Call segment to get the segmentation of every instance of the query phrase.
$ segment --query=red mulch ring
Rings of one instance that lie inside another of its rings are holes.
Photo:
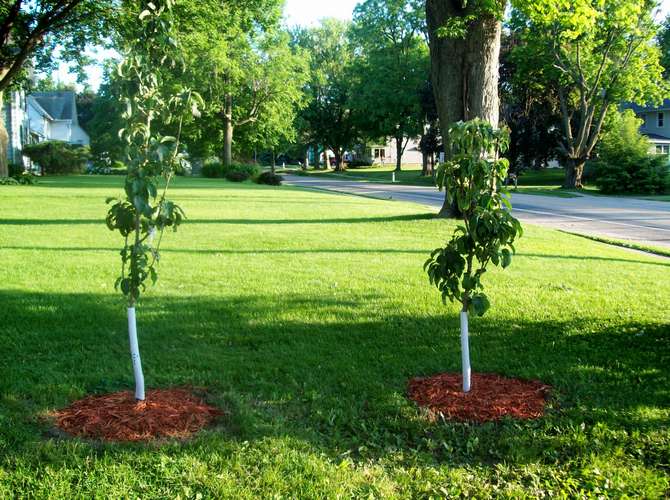
[[[91,396],[76,402],[67,408],[55,412],[57,426],[63,431],[74,436],[120,442],[148,441],[163,438],[188,438],[209,425],[218,417],[224,413],[209,405],[186,389],[149,390],[146,395],[146,401],[140,402],[136,401],[132,392],[122,392],[100,396]]]
[[[462,393],[462,374],[442,374],[431,377],[412,379],[409,383],[408,396],[420,406],[429,409],[434,416],[443,415],[445,419],[463,422],[474,422],[481,423],[501,420],[504,416],[522,420],[539,418],[543,416],[550,387],[538,381],[525,381],[488,374],[472,374],[472,390],[469,394]]]

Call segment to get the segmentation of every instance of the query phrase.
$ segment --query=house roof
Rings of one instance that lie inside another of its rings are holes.
[[[635,103],[629,102],[621,104],[622,109],[631,109],[637,114],[645,112],[651,112],[665,110],[670,110],[670,98],[664,100],[660,106],[646,105],[640,105]]]
[[[76,124],[76,106],[75,93],[71,91],[56,91],[52,92],[37,92],[30,94],[43,110],[47,112],[49,116],[56,120],[71,120]]]
[[[670,137],[667,137],[656,134],[651,133],[647,133],[643,131],[640,132],[645,136],[651,141],[657,143],[670,143]]]

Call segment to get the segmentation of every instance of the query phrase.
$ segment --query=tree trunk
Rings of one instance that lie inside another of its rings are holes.
[[[582,189],[583,187],[582,179],[585,165],[585,159],[568,159],[566,170],[566,177],[565,182],[563,187],[566,189]]]
[[[460,317],[461,323],[461,341],[462,363],[463,392],[469,393],[471,389],[471,367],[469,347],[469,319],[467,310],[464,309],[461,313]]]
[[[276,150],[272,149],[271,164],[271,170],[274,175],[276,172],[276,160],[275,151]]]
[[[335,148],[334,152],[335,158],[335,171],[340,172],[344,170],[342,162],[342,150],[339,148]]]
[[[429,175],[429,155],[426,151],[422,152],[422,176],[425,176]]]
[[[134,307],[129,307],[127,311],[129,334],[129,340],[131,356],[134,374],[136,388],[135,389],[135,397],[137,401],[145,401],[145,385],[139,348],[138,341],[136,323],[136,312]]]
[[[232,95],[227,95],[225,99],[224,122],[224,166],[229,167],[232,163],[232,147],[234,130],[234,126],[232,118]]]
[[[0,178],[7,177],[9,176],[8,158],[9,136],[5,125],[4,98],[4,92],[0,92]]]
[[[477,12],[480,2],[468,2],[464,9],[462,0],[427,0],[426,11],[429,36],[433,87],[439,116],[444,134],[445,143],[447,143],[449,126],[457,121],[466,121],[478,118],[488,121],[496,128],[499,124],[499,97],[498,92],[499,70],[499,61],[501,42],[501,22],[493,15]],[[475,21],[471,22],[464,38],[450,38],[438,36],[438,30],[454,18],[463,18],[474,15]],[[452,217],[456,215],[451,205],[445,201],[439,216]],[[450,151],[446,147],[447,159]]]
[[[404,137],[395,137],[396,145],[396,169],[395,167],[396,172],[400,172],[402,169],[402,161],[404,141]]]

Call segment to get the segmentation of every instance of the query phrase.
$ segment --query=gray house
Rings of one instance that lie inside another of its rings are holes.
[[[11,93],[4,110],[5,125],[9,136],[8,156],[10,162],[28,164],[22,155],[23,145],[52,140],[62,141],[75,145],[90,145],[90,139],[87,133],[79,126],[76,102],[76,94],[71,91],[38,92],[27,95],[21,91],[16,91]]]
[[[653,145],[652,153],[663,154],[670,157],[670,99],[665,99],[662,105],[658,107],[646,106],[641,106],[636,104],[628,103],[623,106],[623,109],[632,109],[639,118],[644,121],[639,131],[648,138]]]

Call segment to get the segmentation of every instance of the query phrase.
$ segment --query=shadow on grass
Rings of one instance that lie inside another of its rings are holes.
[[[283,248],[250,250],[214,249],[208,250],[181,248],[172,248],[166,247],[161,250],[164,254],[223,255],[304,254],[412,254],[429,256],[432,249],[411,249],[345,248]],[[662,259],[639,260],[607,257],[559,255],[528,253],[518,253],[517,258],[555,259],[611,262],[648,265],[655,266],[670,267],[670,262]],[[32,251],[59,252],[109,252],[118,253],[118,249],[110,247],[72,247],[32,246],[14,246],[0,246],[0,251],[5,250]]]
[[[375,217],[347,218],[311,219],[188,219],[189,223],[207,225],[246,225],[250,224],[255,225],[283,225],[306,224],[359,224],[391,222],[406,222],[435,219],[435,214],[412,214],[408,215]],[[4,225],[13,226],[36,225],[80,225],[99,224],[104,223],[104,218],[98,219],[0,219],[0,226]]]
[[[631,433],[667,429],[668,422],[659,417],[670,402],[670,333],[666,324],[602,324],[584,318],[570,322],[512,322],[494,317],[473,321],[472,357],[475,370],[528,379],[539,379],[555,387],[555,397],[546,418],[532,422],[508,422],[478,426],[450,423],[432,423],[404,397],[407,380],[412,377],[459,370],[458,315],[422,316],[397,314],[393,309],[374,311],[364,307],[381,297],[340,300],[325,297],[252,295],[231,297],[147,298],[138,311],[140,338],[148,385],[154,387],[189,385],[209,388],[217,401],[232,401],[236,433],[209,436],[192,446],[208,446],[209,439],[256,439],[292,435],[335,458],[343,454],[364,460],[404,454],[409,462],[492,463],[552,463],[626,445]],[[125,312],[121,298],[110,295],[41,294],[1,291],[0,321],[3,341],[1,405],[8,421],[0,430],[0,440],[11,444],[12,453],[27,452],[45,429],[36,416],[90,393],[127,389],[132,386],[130,360],[127,351]],[[609,432],[596,445],[590,441],[597,428]]]

